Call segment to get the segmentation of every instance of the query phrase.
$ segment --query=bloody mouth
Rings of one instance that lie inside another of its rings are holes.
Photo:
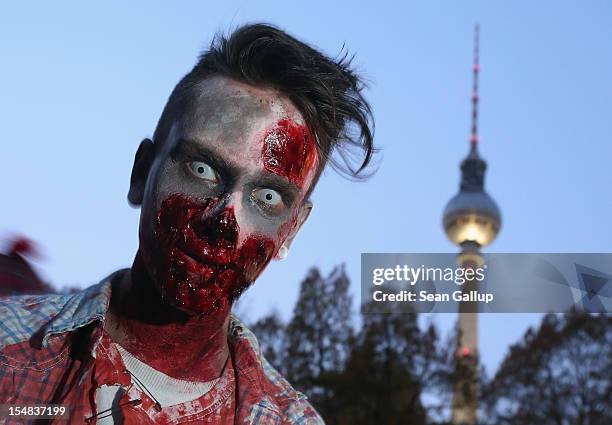
[[[198,201],[180,194],[174,194],[163,201],[155,225],[155,234],[154,269],[163,297],[182,310],[197,314],[202,314],[222,310],[229,310],[233,302],[256,278],[271,259],[275,251],[274,241],[259,235],[250,236],[238,247],[239,228],[232,207],[213,212],[218,203],[218,199],[208,199],[204,201]]]

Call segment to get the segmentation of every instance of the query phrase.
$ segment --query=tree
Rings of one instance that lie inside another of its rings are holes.
[[[333,269],[327,278],[323,278],[316,267],[310,270],[301,285],[299,297],[293,312],[293,316],[287,327],[286,375],[291,383],[298,389],[306,393],[324,417],[332,412],[334,399],[336,395],[336,375],[344,370],[344,364],[347,359],[353,334],[351,319],[352,300],[348,292],[350,282],[343,265]]]
[[[287,327],[287,359],[290,360],[287,365],[287,374],[295,385],[306,391],[312,393],[316,392],[316,380],[325,372],[341,370],[349,350],[348,343],[352,335],[351,318],[351,298],[348,292],[349,281],[343,266],[335,268],[327,278],[323,278],[315,267],[310,270],[301,285],[299,298],[294,309],[293,316]]]
[[[352,301],[348,292],[350,283],[343,266],[338,266],[326,278],[315,268],[310,269],[302,284],[291,322],[285,326],[275,313],[265,317],[251,327],[259,339],[263,352],[297,389],[305,393],[329,425],[418,425],[426,423],[428,413],[422,402],[424,391],[435,394],[447,392],[449,377],[452,373],[451,349],[442,348],[436,328],[431,324],[422,330],[418,322],[418,315],[395,312],[388,314],[369,314],[365,308],[362,314],[362,328],[356,337],[351,324]]]
[[[488,409],[488,422],[496,424],[595,425],[612,423],[612,317],[607,315],[592,315],[581,313],[569,313],[562,316],[548,314],[544,318],[538,330],[529,329],[519,343],[511,347],[500,368],[485,392]]]
[[[425,331],[421,331],[416,313],[367,313],[362,315],[363,325],[355,343],[344,372],[339,377],[339,386],[335,424],[379,424],[384,425],[425,424],[427,419],[426,411],[421,400],[424,389],[433,382],[438,363],[437,332],[433,326],[427,327]]]

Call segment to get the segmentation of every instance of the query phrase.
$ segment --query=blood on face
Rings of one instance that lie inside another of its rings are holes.
[[[300,125],[289,119],[281,119],[277,123],[264,137],[262,153],[262,159],[266,170],[285,177],[291,182],[302,188],[307,177],[316,164],[316,149],[313,135],[306,125]]]
[[[201,201],[176,192],[163,201],[154,226],[155,237],[154,262],[155,272],[163,297],[180,308],[198,314],[228,309],[233,301],[255,280],[277,251],[276,241],[263,235],[248,235],[238,247],[240,229],[232,207],[220,208],[219,198],[210,198]],[[306,193],[304,189],[315,168],[317,161],[317,153],[313,135],[307,126],[298,124],[289,118],[282,118],[264,134],[260,166],[270,172],[283,176],[302,189],[302,196],[295,205],[300,205]],[[298,208],[294,208],[290,219],[279,227],[278,242],[283,242],[296,223]]]
[[[181,194],[173,194],[163,201],[155,222],[155,267],[158,280],[163,297],[180,308],[196,314],[210,313],[221,310],[228,310],[232,303],[256,278],[271,259],[275,251],[275,244],[271,239],[258,235],[251,235],[238,247],[239,227],[232,207],[221,209],[212,214],[217,208],[219,200],[215,198],[199,201]]]

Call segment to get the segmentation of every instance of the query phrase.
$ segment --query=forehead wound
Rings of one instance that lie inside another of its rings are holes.
[[[306,179],[311,173],[315,166],[317,161],[317,154],[313,135],[306,125],[297,123],[289,119],[281,119],[265,134],[262,151],[262,158],[265,169],[271,172],[285,177],[290,181],[302,188]]]

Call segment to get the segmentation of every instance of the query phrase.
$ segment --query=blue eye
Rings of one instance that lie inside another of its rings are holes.
[[[266,206],[275,207],[281,206],[283,202],[282,197],[277,191],[271,189],[265,188],[260,189],[256,189],[253,193],[254,198],[258,201],[266,205]]]
[[[193,175],[200,179],[212,182],[217,182],[218,178],[216,173],[213,168],[204,162],[198,161],[194,161],[187,164],[189,169]]]

